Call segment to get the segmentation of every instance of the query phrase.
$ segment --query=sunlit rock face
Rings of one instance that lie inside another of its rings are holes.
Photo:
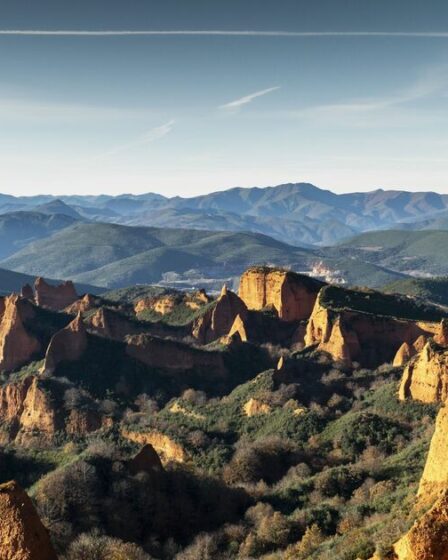
[[[245,304],[238,295],[228,289],[224,286],[219,297],[214,306],[209,309],[193,323],[192,335],[202,344],[206,344],[228,334],[238,316],[243,320],[247,315],[247,308]]]
[[[403,373],[399,389],[399,399],[404,400],[409,398],[427,403],[442,402],[446,401],[448,394],[448,351],[440,347],[434,341],[429,340],[421,352],[408,362]]]
[[[43,278],[40,277],[36,279],[34,288],[35,292],[35,302],[39,306],[58,311],[62,310],[72,304],[78,299],[78,295],[72,282],[68,281],[56,286],[48,284]]]
[[[325,284],[321,282],[306,276],[283,270],[265,267],[251,267],[241,277],[239,289],[239,296],[250,310],[260,310],[272,306],[276,311],[279,318],[285,321],[303,320],[309,318],[313,309],[319,290]]]
[[[16,482],[13,481],[0,485],[0,556],[2,560],[58,560],[51,543],[46,529],[42,524],[34,507],[29,497]]]
[[[0,300],[0,370],[9,371],[17,368],[28,362],[41,348],[39,341],[33,336],[29,334],[25,324],[31,322],[35,316],[35,311],[32,304],[27,300],[14,294]]]

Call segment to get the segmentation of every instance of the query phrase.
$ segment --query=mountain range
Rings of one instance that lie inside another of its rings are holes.
[[[265,234],[293,245],[328,245],[361,232],[380,229],[403,228],[426,228],[431,226],[444,228],[448,213],[448,196],[430,192],[413,192],[378,189],[370,192],[337,194],[306,183],[292,183],[273,187],[235,188],[189,198],[176,197],[168,198],[158,194],[150,193],[138,195],[127,194],[119,195],[80,196],[76,195],[56,197],[47,195],[16,197],[9,195],[0,195],[0,214],[31,210],[48,214],[63,214],[75,219],[117,223],[126,225],[230,231],[249,231]]]
[[[237,188],[190,198],[168,198],[155,194],[108,196],[50,196],[16,197],[0,194],[0,268],[34,276],[42,275],[75,281],[101,287],[118,288],[133,284],[164,283],[178,287],[206,287],[216,289],[224,280],[230,283],[248,266],[255,264],[275,264],[353,285],[383,286],[414,276],[448,276],[448,196],[430,192],[419,193],[380,190],[364,193],[336,194],[305,183],[264,188]]]

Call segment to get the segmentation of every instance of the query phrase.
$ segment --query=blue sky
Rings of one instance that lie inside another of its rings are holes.
[[[168,195],[189,196],[235,186],[272,185],[284,182],[308,181],[339,192],[385,188],[448,191],[448,7],[445,2],[382,1],[222,0],[154,0],[100,1],[0,0],[0,191],[14,194],[158,192]],[[158,31],[161,35],[113,34],[121,32]],[[45,32],[78,31],[79,35],[46,35]],[[170,34],[165,31],[201,32],[197,34]]]

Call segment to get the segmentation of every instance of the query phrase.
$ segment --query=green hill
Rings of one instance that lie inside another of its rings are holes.
[[[437,277],[435,278],[407,278],[388,284],[383,288],[385,292],[392,293],[405,294],[433,302],[442,305],[448,305],[448,277]]]
[[[78,281],[111,287],[121,287],[134,283],[149,283],[159,281],[165,272],[183,273],[193,268],[206,277],[239,275],[248,265],[272,263],[303,268],[312,253],[304,249],[294,247],[260,234],[248,233],[214,232],[197,230],[165,229],[145,227],[130,227],[113,224],[91,223],[80,223],[55,234],[50,238],[35,242],[2,262],[5,266],[18,272],[74,279]]]
[[[400,272],[406,273],[423,272],[433,275],[448,275],[448,231],[415,231],[387,230],[385,231],[365,233],[345,241],[336,247],[327,249],[330,255],[341,257],[353,257]]]

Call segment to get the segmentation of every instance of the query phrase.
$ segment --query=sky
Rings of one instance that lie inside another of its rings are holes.
[[[0,0],[0,192],[22,195],[42,193],[77,194],[158,192],[168,196],[192,196],[236,186],[262,186],[304,181],[339,192],[392,188],[448,192],[448,2],[439,0],[176,0]]]

